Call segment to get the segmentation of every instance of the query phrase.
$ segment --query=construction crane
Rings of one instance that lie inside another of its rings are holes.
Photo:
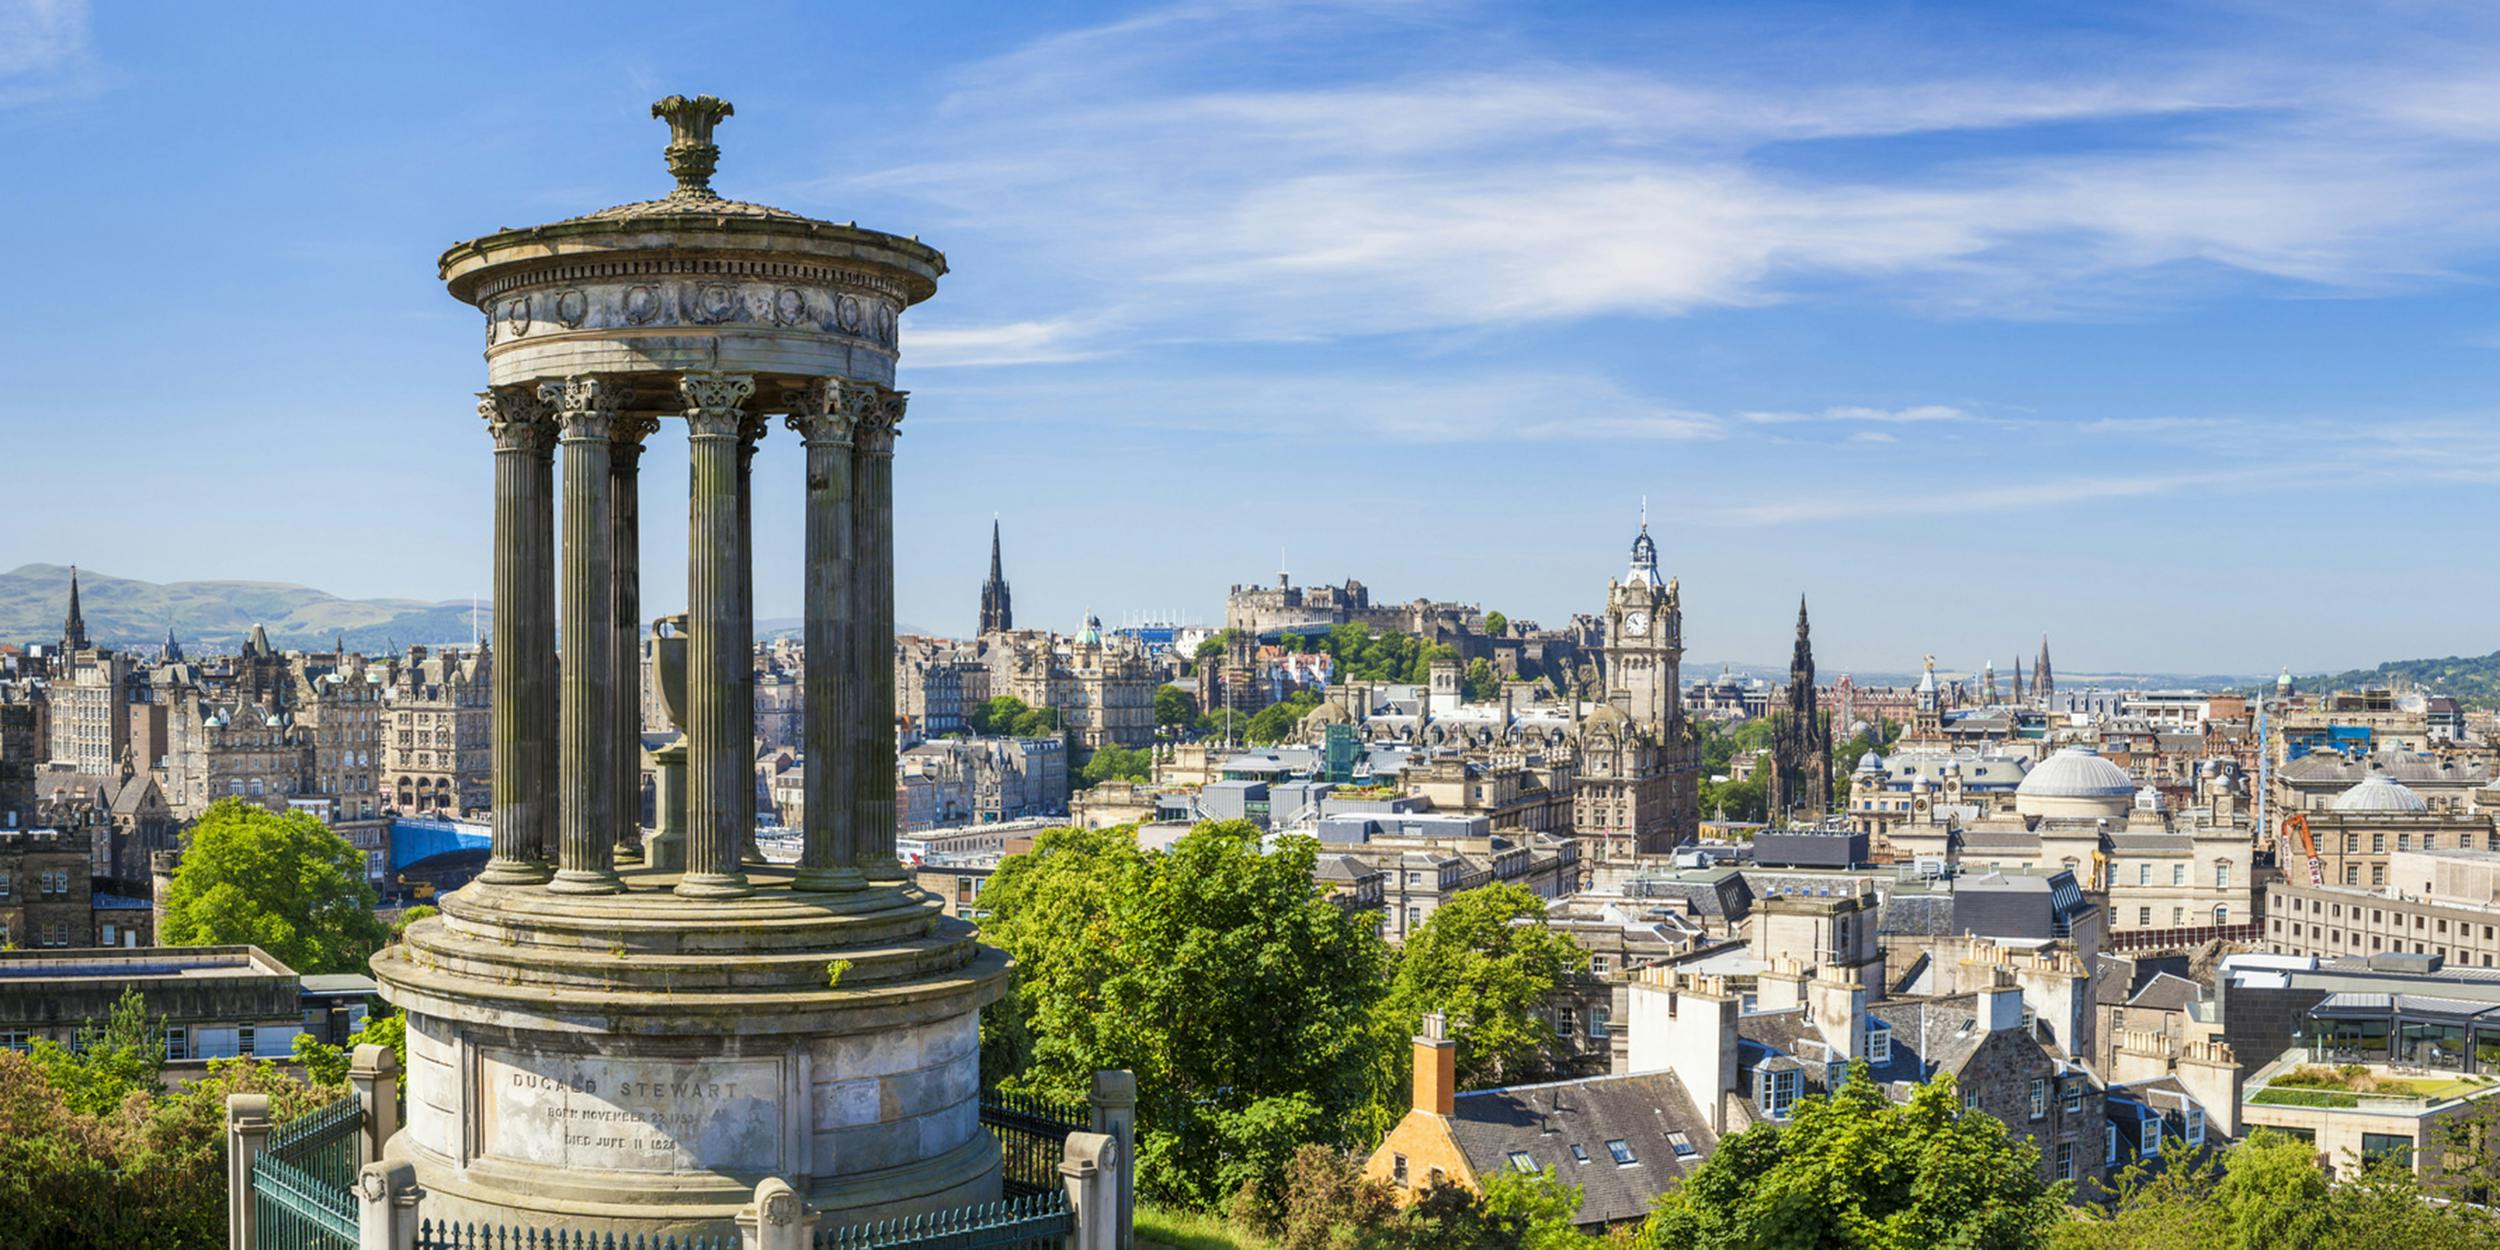
[[[2302,852],[2306,858],[2310,883],[2314,885],[2325,885],[2322,859],[2318,853],[2304,812],[2294,812],[2283,820],[2279,838],[2287,851],[2290,846],[2290,839],[2296,832]]]

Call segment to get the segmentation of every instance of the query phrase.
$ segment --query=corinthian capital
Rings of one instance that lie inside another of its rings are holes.
[[[533,451],[549,434],[547,406],[525,388],[507,387],[477,392],[477,411],[486,424],[498,450]]]
[[[735,437],[740,434],[744,418],[741,406],[754,392],[752,376],[714,373],[685,373],[680,377],[679,390],[687,406],[686,415],[692,434],[697,437]]]
[[[658,430],[660,423],[657,417],[644,413],[624,413],[617,418],[613,432],[614,452],[620,465],[629,463],[643,451],[645,440]]]
[[[630,391],[618,382],[593,375],[575,375],[562,380],[542,383],[538,390],[540,399],[552,407],[564,437],[607,440],[614,436],[623,407],[630,398]]]
[[[857,447],[873,455],[891,455],[895,438],[905,412],[908,394],[871,383],[842,382],[844,406],[855,414],[855,439]]]
[[[836,379],[824,378],[784,392],[783,402],[789,413],[784,425],[812,446],[850,446],[857,417],[840,404],[840,384]]]

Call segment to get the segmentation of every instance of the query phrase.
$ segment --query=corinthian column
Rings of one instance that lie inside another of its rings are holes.
[[[861,696],[858,707],[859,749],[855,755],[854,802],[861,868],[871,881],[899,881],[905,876],[896,854],[895,770],[896,764],[892,526],[892,463],[895,440],[908,395],[880,387],[868,388],[854,435],[854,606],[861,625],[851,653]]]
[[[740,532],[739,475],[744,417],[740,406],[753,392],[753,380],[745,375],[687,374],[681,380],[691,445],[691,519],[689,554],[687,715],[689,812],[687,865],[675,892],[685,896],[716,897],[743,895],[750,889],[737,861],[751,831],[754,810],[749,752],[753,721],[739,725],[737,686],[752,683],[752,639],[739,630],[746,611],[737,601],[744,583],[734,567],[745,543]]]
[[[624,393],[616,383],[589,376],[541,385],[540,397],[556,407],[564,465],[563,599],[560,626],[561,727],[559,791],[563,802],[558,868],[547,888],[566,893],[609,893],[621,888],[611,860],[617,832],[613,686],[613,658],[615,649],[612,449]]]
[[[525,738],[528,783],[535,793],[529,848],[541,880],[551,874],[558,858],[559,800],[559,705],[555,579],[558,561],[554,524],[553,460],[557,444],[557,429],[550,412],[534,445],[532,473],[539,484],[533,498],[536,514],[529,527],[527,595],[532,629],[522,657],[526,692]]]
[[[867,884],[858,867],[858,827],[853,814],[856,682],[846,652],[858,631],[854,614],[851,458],[858,405],[844,402],[851,394],[843,385],[829,379],[785,397],[792,411],[785,424],[805,441],[805,575],[803,693],[805,771],[803,775],[803,846],[794,887],[801,890],[853,890]]]
[[[545,578],[544,554],[550,544],[544,520],[550,484],[545,446],[551,436],[543,405],[524,390],[481,391],[477,411],[486,421],[495,446],[495,501],[493,567],[491,773],[492,826],[490,860],[477,879],[497,886],[543,882],[547,875],[538,853],[541,827],[552,813],[550,792],[538,787],[535,760],[540,744],[533,740],[534,658],[548,650],[553,623],[540,614],[533,584]]]
[[[614,578],[612,600],[616,644],[611,663],[612,739],[617,750],[615,856],[618,861],[640,862],[644,854],[639,834],[642,707],[642,670],[639,579],[639,509],[638,472],[645,439],[659,428],[657,418],[637,413],[619,420],[611,456]]]

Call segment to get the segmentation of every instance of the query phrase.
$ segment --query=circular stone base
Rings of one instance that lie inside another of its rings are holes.
[[[384,995],[408,1015],[408,1124],[390,1151],[415,1166],[430,1218],[621,1232],[725,1232],[766,1176],[785,1178],[834,1226],[996,1199],[999,1149],[978,1123],[978,1011],[1003,991],[1010,964],[928,894],[906,884],[823,892],[794,889],[788,867],[749,868],[753,893],[729,899],[678,896],[676,873],[626,868],[622,893],[590,895],[475,883],[440,900],[441,915],[420,922],[372,961]]]

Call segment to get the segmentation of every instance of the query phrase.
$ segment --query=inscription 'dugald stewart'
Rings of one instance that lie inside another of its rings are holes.
[[[480,1052],[481,1149],[490,1156],[550,1166],[632,1172],[732,1171],[769,1172],[778,1169],[781,1140],[781,1063],[773,1059],[681,1061],[613,1059],[488,1050]]]

